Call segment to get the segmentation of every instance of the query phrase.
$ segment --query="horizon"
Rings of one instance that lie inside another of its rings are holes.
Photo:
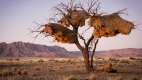
[[[58,46],[63,47],[69,51],[76,51],[78,50],[76,46],[73,44],[64,44],[56,42],[49,40],[46,38],[44,38],[41,36],[35,40],[34,35],[35,34],[31,34],[29,29],[39,27],[36,25],[40,24],[44,24],[48,22],[48,18],[53,17],[55,12],[53,9],[60,1],[65,2],[62,0],[57,0],[59,1],[51,0],[44,0],[40,1],[30,0],[23,1],[25,0],[10,0],[12,1],[6,0],[0,0],[0,12],[1,10],[0,19],[0,42],[9,42],[7,43],[15,42],[19,41],[32,43],[45,45],[50,46]],[[111,37],[107,38],[103,37],[99,42],[97,47],[97,51],[111,50],[114,49],[133,48],[142,48],[142,36],[141,38],[142,31],[142,26],[137,24],[142,24],[141,19],[142,19],[141,15],[142,13],[142,9],[141,5],[142,1],[126,0],[120,0],[116,1],[112,0],[99,0],[103,3],[101,5],[103,10],[101,11],[105,12],[109,13],[107,14],[114,12],[127,8],[127,11],[123,11],[127,13],[125,14],[120,15],[125,19],[134,22],[137,28],[131,31],[130,35],[122,35],[120,34],[114,37]],[[125,15],[127,14],[128,12],[128,15]]]
[[[19,42],[32,44],[38,45],[47,46],[48,47],[47,45],[43,44],[35,43],[29,42],[17,41],[15,42],[0,42],[0,44],[3,43],[10,44]],[[98,52],[105,51],[118,50],[133,49],[142,49],[142,48],[133,48],[127,47],[129,48],[123,48],[113,49],[103,50],[99,50],[96,52],[100,51]],[[69,50],[63,47],[56,45],[50,45],[49,47],[57,47],[55,46],[63,48],[68,51],[81,51],[79,50]]]

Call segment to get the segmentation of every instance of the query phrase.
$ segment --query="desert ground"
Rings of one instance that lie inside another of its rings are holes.
[[[103,59],[99,58],[94,60],[94,65],[95,71],[91,73],[87,73],[85,70],[82,58],[50,58],[52,59],[46,58],[0,58],[0,80],[142,80],[142,60],[140,59],[118,59],[108,58],[110,59]],[[109,67],[105,68],[107,64],[112,64],[112,69],[114,69],[114,71],[110,72],[106,70]]]

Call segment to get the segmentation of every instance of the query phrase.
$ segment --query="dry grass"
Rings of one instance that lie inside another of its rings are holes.
[[[142,64],[140,60],[123,60],[116,66],[118,60],[111,60],[113,61],[107,60],[111,62],[111,65],[106,63],[108,61],[102,60],[96,60],[95,63],[96,71],[93,73],[89,73],[89,74],[85,72],[84,66],[83,62],[75,59],[63,59],[65,58],[59,59],[45,59],[33,58],[33,60],[31,59],[22,59],[22,58],[17,61],[16,59],[12,59],[11,61],[5,59],[5,62],[4,60],[0,60],[0,80],[141,80],[142,78],[141,73],[142,75]],[[113,69],[118,71],[114,73],[112,73],[109,71]],[[102,70],[98,71],[96,70],[100,68],[102,68]],[[23,61],[26,60],[28,61]]]

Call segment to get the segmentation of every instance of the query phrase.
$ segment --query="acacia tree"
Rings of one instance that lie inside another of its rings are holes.
[[[51,36],[57,41],[63,43],[68,43],[75,44],[82,53],[84,60],[86,70],[89,72],[93,71],[93,59],[99,39],[101,39],[101,37],[111,37],[116,36],[116,35],[121,33],[122,34],[128,35],[134,27],[134,25],[132,22],[124,20],[125,19],[121,18],[119,14],[122,13],[123,10],[110,14],[104,15],[104,14],[99,12],[100,8],[100,2],[97,0],[87,0],[84,5],[82,2],[84,1],[76,3],[72,0],[71,0],[66,4],[61,2],[60,4],[55,7],[59,20],[51,23],[52,22],[50,22],[41,26],[44,26],[38,30],[40,31],[37,32],[43,33],[47,38],[47,36]],[[87,20],[89,20],[89,23],[88,23],[91,29],[93,29],[93,33],[89,33],[92,35],[87,39],[83,35],[79,34],[79,28],[84,26],[85,28],[86,26],[85,21]],[[79,39],[80,39],[84,42],[82,44]]]

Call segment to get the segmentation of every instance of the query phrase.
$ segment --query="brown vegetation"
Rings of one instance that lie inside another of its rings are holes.
[[[15,61],[7,62],[1,62],[0,60],[0,80],[140,80],[142,79],[141,74],[142,74],[142,70],[141,68],[142,64],[141,61],[137,61],[127,60],[129,63],[130,64],[121,62],[119,64],[115,61],[109,61],[112,63],[107,65],[105,60],[100,60],[102,61],[96,60],[94,63],[99,65],[94,67],[98,67],[94,70],[96,71],[91,73],[87,73],[83,70],[85,70],[84,66],[85,66],[82,62],[82,60],[78,61],[76,61],[76,59],[67,60],[65,59],[48,60],[50,61],[46,60],[45,61],[44,63],[39,62],[40,59],[34,60],[33,60],[32,64],[30,60],[25,62],[21,59],[19,62]],[[110,72],[113,69],[118,71],[114,73]],[[117,66],[113,66],[116,65],[117,64]]]

